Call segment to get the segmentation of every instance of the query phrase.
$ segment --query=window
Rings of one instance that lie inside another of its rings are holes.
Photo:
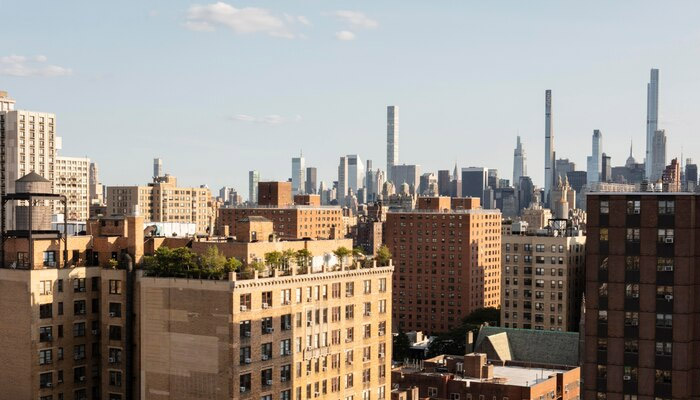
[[[92,277],[91,280],[91,290],[94,291],[99,291],[100,289],[100,278],[98,277]]]
[[[84,382],[86,379],[86,371],[85,367],[78,367],[74,368],[74,382],[77,383]]]
[[[657,238],[659,243],[663,243],[670,244],[674,243],[674,229],[658,229],[658,233]]]
[[[371,280],[364,280],[363,283],[363,293],[366,294],[371,294]]]
[[[438,397],[438,389],[435,387],[428,387],[428,396],[431,397]]]
[[[85,359],[86,356],[85,351],[85,345],[81,344],[82,345],[75,345],[74,348],[74,360],[81,360]]]
[[[660,215],[671,215],[675,214],[675,201],[673,200],[660,200],[658,204],[658,210]]]
[[[109,304],[109,316],[112,317],[120,317],[122,316],[121,309],[121,303],[117,303],[111,302]]]
[[[46,373],[42,373],[39,375],[40,379],[40,388],[44,388],[51,387],[52,385],[52,374],[53,373],[50,372]]]
[[[672,343],[670,342],[656,342],[655,346],[656,350],[656,355],[659,356],[671,356],[672,354]]]
[[[85,332],[86,326],[84,322],[80,322],[78,323],[74,323],[73,328],[73,336],[76,337],[81,337],[85,336]]]
[[[261,344],[261,359],[264,361],[268,360],[272,358],[272,344],[270,341],[269,343],[265,343]]]
[[[636,367],[627,366],[623,366],[623,380],[628,380],[637,381],[637,375],[638,375]]]
[[[122,281],[120,280],[109,280],[109,293],[118,295],[122,294]]]
[[[604,283],[599,284],[598,292],[600,297],[607,297],[608,295],[608,285],[605,281]]]
[[[352,305],[346,305],[345,310],[345,318],[346,320],[355,318],[354,317],[354,305],[350,304]]]
[[[354,296],[354,282],[347,282],[346,285],[345,294],[346,292],[346,297],[350,297]]]
[[[272,373],[272,368],[267,368],[269,369],[265,369],[261,370],[261,386],[270,386],[273,384]]]
[[[597,341],[597,347],[598,351],[607,351],[608,345],[607,339],[605,338],[598,338]]]
[[[111,325],[109,327],[109,340],[113,340],[120,341],[122,336],[121,331],[121,326]]]
[[[639,256],[629,256],[625,257],[625,267],[626,271],[639,271],[640,261],[640,260]]]
[[[627,353],[637,354],[639,350],[638,349],[638,341],[636,340],[625,340],[624,343],[624,352]]]
[[[251,323],[250,319],[245,321],[241,321],[239,324],[240,337],[243,338],[247,338],[251,337]]]
[[[109,348],[108,351],[109,358],[108,360],[110,364],[114,364],[122,362],[121,361],[121,356],[122,350],[118,348]]]
[[[639,284],[629,284],[629,283],[625,285],[625,297],[629,299],[639,298]]]
[[[271,291],[261,292],[261,298],[262,308],[266,308],[271,307],[273,306],[272,299],[272,293]]]
[[[86,290],[86,285],[85,278],[74,278],[73,281],[74,292],[85,292]]]
[[[86,313],[86,301],[84,300],[76,300],[78,301],[74,301],[74,315],[85,315]]]
[[[625,318],[624,322],[625,326],[633,326],[635,327],[639,325],[639,317],[638,312],[625,312]]]
[[[290,381],[291,379],[291,366],[292,365],[288,364],[280,367],[280,381],[284,382],[286,381]]]
[[[673,326],[672,319],[673,318],[672,314],[656,314],[656,326],[659,327],[664,327],[668,328]]]
[[[292,315],[290,314],[285,314],[280,317],[280,328],[282,331],[291,330],[292,326]]]
[[[640,202],[639,200],[628,200],[627,203],[627,214],[630,215],[636,214],[640,214],[641,211]]]
[[[628,228],[626,231],[626,239],[628,242],[637,243],[640,241],[640,229],[638,228]]]
[[[43,254],[43,262],[44,266],[52,267],[56,267],[56,252],[54,251],[44,251]]]
[[[607,200],[604,200],[600,201],[600,214],[609,214],[609,203]]]
[[[52,305],[53,304],[50,303],[46,304],[41,304],[39,308],[40,308],[40,317],[41,319],[52,318]]]
[[[240,383],[240,392],[242,393],[249,392],[251,389],[251,373],[246,373],[248,374],[244,374],[240,375],[239,379]]]
[[[58,279],[57,282],[57,291],[59,292],[63,292],[63,281],[62,279]]]
[[[670,258],[661,257],[657,258],[657,271],[662,272],[669,272],[674,270],[674,258]]]
[[[251,310],[251,302],[252,304],[251,298],[251,294],[247,293],[249,294],[241,294],[240,297],[240,310],[243,311],[247,311]]]
[[[366,339],[371,337],[371,324],[365,324],[363,327],[363,338]]]
[[[291,391],[289,390],[285,390],[280,392],[280,400],[291,400]]]
[[[599,236],[599,240],[607,242],[608,240],[609,235],[608,232],[608,228],[600,228]]]
[[[671,371],[667,370],[663,370],[657,369],[655,371],[655,382],[658,383],[671,384],[672,382],[672,376]]]
[[[273,332],[274,331],[272,317],[261,318],[261,333],[264,334],[269,334]]]
[[[602,323],[607,323],[607,311],[605,310],[599,310],[598,313],[598,321]]]
[[[341,294],[341,284],[339,283],[333,283],[332,286],[332,298],[340,298]]]
[[[40,295],[50,295],[52,291],[52,281],[50,280],[43,280],[39,282],[39,287]]]
[[[45,326],[39,328],[40,338],[40,342],[48,342],[52,341],[53,337],[52,336],[52,326]]]
[[[44,365],[53,363],[52,362],[52,351],[53,350],[50,349],[46,350],[40,350],[39,353],[39,365]]]

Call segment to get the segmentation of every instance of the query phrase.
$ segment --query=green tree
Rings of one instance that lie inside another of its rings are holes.
[[[299,269],[299,273],[306,273],[308,270],[310,261],[312,258],[312,253],[308,249],[304,248],[299,250],[295,254],[295,261]]]
[[[392,358],[394,361],[401,362],[406,358],[410,358],[410,346],[411,346],[409,338],[403,330],[399,329],[398,334],[393,337],[392,354]]]
[[[341,267],[344,265],[344,261],[346,257],[350,256],[353,252],[351,250],[343,246],[340,247],[333,251],[333,253],[339,260]]]
[[[352,255],[354,260],[356,261],[360,259],[364,256],[365,256],[365,252],[363,248],[359,246],[352,248]]]
[[[278,251],[274,251],[266,253],[265,252],[264,259],[266,264],[272,267],[277,267],[281,265],[282,261],[282,253]]]
[[[224,266],[224,272],[226,275],[231,272],[235,272],[239,271],[242,265],[242,262],[236,258],[234,257],[230,257],[232,258],[227,259],[226,263]]]
[[[386,245],[382,245],[377,251],[376,257],[377,261],[380,266],[384,266],[388,265],[392,257],[392,255],[389,249]]]
[[[225,256],[219,251],[218,247],[211,245],[205,251],[199,258],[200,276],[203,275],[208,278],[215,278],[219,279],[223,276],[225,267],[227,260]]]
[[[288,269],[290,265],[290,261],[295,258],[295,256],[296,252],[294,250],[288,249],[282,252],[280,257],[282,266],[285,268],[283,269]]]

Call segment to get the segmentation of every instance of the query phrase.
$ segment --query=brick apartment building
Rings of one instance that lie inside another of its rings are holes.
[[[394,329],[425,331],[431,333],[445,332],[458,325],[463,317],[479,307],[496,307],[500,306],[501,284],[501,213],[497,210],[485,210],[480,208],[479,199],[473,198],[423,197],[418,199],[418,205],[414,211],[388,212],[384,232],[385,243],[393,255],[395,269],[394,273],[393,306]]]
[[[690,193],[641,193],[588,194],[588,232],[586,274],[586,301],[584,377],[584,399],[700,399],[700,304],[698,300],[700,273],[696,266],[700,252],[696,236],[700,228],[700,196]]]

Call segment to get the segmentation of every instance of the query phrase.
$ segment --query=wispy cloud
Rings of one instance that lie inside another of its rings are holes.
[[[237,8],[225,2],[218,2],[204,5],[196,4],[191,6],[188,10],[185,24],[185,28],[195,31],[214,31],[218,27],[228,28],[238,34],[251,34],[260,33],[275,37],[292,39],[299,36],[292,31],[291,26],[295,24],[309,25],[309,20],[303,16],[293,16],[285,14],[281,16],[275,15],[267,9],[254,7]]]
[[[379,25],[377,21],[370,18],[363,13],[362,12],[346,10],[340,10],[333,12],[333,16],[334,15],[353,27],[358,28],[370,29],[375,28]]]
[[[297,115],[293,117],[284,117],[280,115],[276,114],[272,114],[260,117],[258,117],[246,114],[237,114],[231,117],[232,120],[240,122],[245,122],[265,124],[272,125],[277,125],[286,123],[299,122],[303,119],[301,115]]]
[[[0,57],[0,75],[19,77],[54,77],[72,75],[72,69],[50,64],[48,64],[48,60],[46,56],[38,55],[30,57],[15,55],[6,56]]]
[[[335,37],[339,40],[344,41],[351,41],[355,39],[355,34],[350,31],[344,30],[335,33]]]

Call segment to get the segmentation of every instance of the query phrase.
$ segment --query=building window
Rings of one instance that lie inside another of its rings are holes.
[[[656,348],[656,355],[659,356],[671,356],[672,354],[672,343],[670,342],[656,342],[655,346]]]
[[[52,341],[52,326],[45,326],[39,328],[40,336],[40,342],[48,342]]]
[[[54,251],[44,251],[43,254],[43,262],[44,266],[51,267],[56,267],[56,252]]]
[[[109,280],[109,293],[118,295],[122,294],[122,284],[121,280]]]
[[[40,388],[47,388],[52,386],[52,374],[53,373],[50,372],[46,373],[42,373],[39,375],[40,379]]]
[[[631,326],[635,327],[639,325],[639,317],[638,312],[625,312],[625,316],[624,325],[627,326]]]
[[[674,229],[658,229],[658,233],[657,238],[659,243],[665,243],[670,244],[674,243]]]
[[[607,310],[599,310],[598,313],[598,321],[601,323],[607,323],[608,319]]]
[[[261,333],[264,334],[269,334],[273,332],[274,330],[273,326],[272,317],[265,317],[267,318],[262,318],[261,323]]]
[[[438,395],[438,391],[437,387],[428,387],[428,396],[431,397],[437,397]]]
[[[659,327],[664,327],[669,328],[673,326],[672,314],[656,314],[656,326]]]
[[[117,303],[111,302],[109,304],[109,316],[112,317],[120,317],[122,316],[121,309],[121,303]]]
[[[608,284],[606,283],[602,283],[600,284],[599,285],[598,291],[599,293],[599,297],[607,297],[608,295]]]
[[[251,337],[251,321],[249,320],[245,320],[247,321],[242,321],[239,323],[239,327],[240,337],[243,338],[247,338]]]
[[[628,380],[637,381],[637,367],[625,366],[623,368],[623,380]]]
[[[240,375],[239,379],[240,383],[240,393],[245,393],[250,391],[251,389],[251,373],[246,373],[248,374],[244,374]]]
[[[639,284],[629,284],[629,283],[625,285],[625,296],[628,298],[639,298]]]
[[[86,313],[86,304],[85,300],[76,300],[78,301],[74,301],[74,315],[85,315]]]
[[[638,341],[636,340],[625,340],[624,343],[624,352],[627,353],[637,354],[639,350],[638,349]]]
[[[85,336],[85,332],[86,326],[84,322],[80,322],[78,323],[74,323],[73,328],[73,336],[76,337],[81,337]]]
[[[47,303],[49,304],[41,304],[40,307],[40,317],[41,319],[52,318],[52,303]]]
[[[121,326],[111,325],[109,327],[109,340],[113,340],[117,341],[121,340],[122,335],[121,332]]]
[[[626,231],[626,238],[627,242],[635,243],[639,243],[640,239],[640,229],[638,228],[628,228]]]
[[[53,350],[50,349],[46,350],[40,350],[39,353],[39,365],[44,365],[53,363],[52,362],[52,351]]]
[[[667,370],[663,370],[657,369],[655,371],[655,383],[671,384],[672,382],[672,376],[671,371]]]
[[[675,214],[675,201],[673,200],[660,200],[658,204],[658,208],[660,216],[661,215],[671,215]]]
[[[657,271],[662,272],[669,272],[674,270],[674,258],[670,258],[661,257],[657,258]]]
[[[627,214],[630,215],[636,214],[640,214],[641,210],[640,201],[638,200],[628,200],[627,203]]]
[[[628,271],[639,271],[640,261],[640,260],[639,256],[629,256],[625,257],[625,269]]]
[[[609,203],[607,200],[604,200],[600,201],[600,214],[605,214],[605,215],[609,214]]]
[[[609,235],[608,232],[608,228],[600,228],[599,236],[599,240],[602,241],[607,242],[608,240]]]

